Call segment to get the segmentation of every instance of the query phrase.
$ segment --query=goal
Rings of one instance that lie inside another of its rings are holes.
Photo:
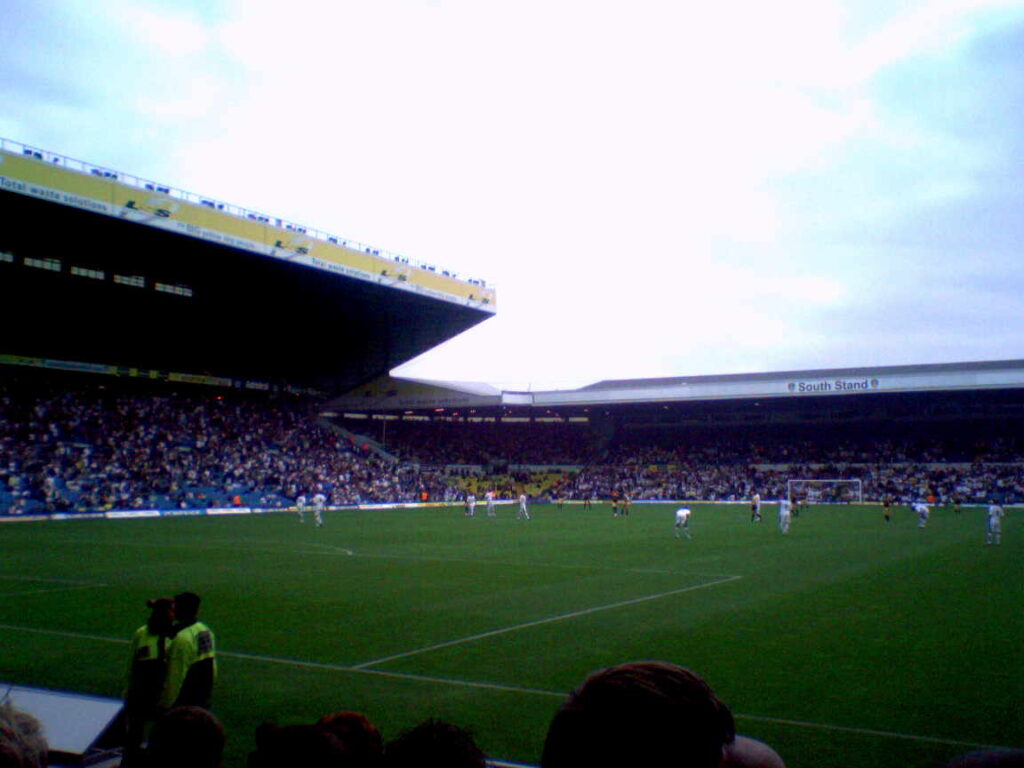
[[[787,493],[789,498],[806,504],[849,503],[863,503],[862,484],[861,479],[788,479],[787,484]]]

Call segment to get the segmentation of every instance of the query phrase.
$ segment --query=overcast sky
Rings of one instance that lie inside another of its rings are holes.
[[[1024,347],[1024,2],[947,1],[607,2],[600,0],[288,0],[5,0],[0,31],[0,136],[286,218],[488,281],[498,290],[498,316],[394,372],[400,375],[546,389],[608,379],[1021,358]]]

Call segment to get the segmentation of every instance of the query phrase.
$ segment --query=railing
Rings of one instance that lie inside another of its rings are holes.
[[[141,189],[165,194],[172,198],[206,207],[238,217],[277,227],[349,249],[389,259],[397,263],[408,265],[456,279],[460,279],[469,284],[485,288],[489,286],[485,280],[461,278],[454,272],[389,251],[380,249],[349,238],[342,238],[320,230],[190,192],[163,185],[143,178],[47,151],[12,140],[0,137],[0,149],[29,157],[81,173],[107,179]]]

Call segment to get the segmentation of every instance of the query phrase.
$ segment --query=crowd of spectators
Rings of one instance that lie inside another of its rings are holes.
[[[764,439],[754,443],[724,440],[691,444],[660,445],[634,439],[615,444],[603,458],[566,477],[554,493],[559,496],[578,499],[628,496],[633,499],[700,499],[716,501],[745,501],[758,492],[765,499],[782,498],[787,492],[787,481],[797,479],[860,480],[862,499],[876,501],[888,496],[899,502],[930,498],[940,502],[987,503],[993,496],[1006,503],[1024,499],[1024,451],[1017,439],[974,437],[958,440],[935,438],[836,440],[826,435],[818,439]]]
[[[898,502],[932,499],[940,503],[986,503],[994,497],[1004,503],[1016,503],[1024,498],[1024,475],[1021,465],[992,465],[980,464],[939,466],[910,463],[898,465],[789,465],[784,469],[762,469],[752,465],[681,464],[677,466],[641,465],[614,465],[601,463],[590,466],[578,474],[567,476],[553,494],[566,499],[610,498],[614,496],[627,496],[635,500],[672,499],[697,499],[713,501],[748,501],[756,492],[766,499],[778,499],[786,495],[789,479],[861,480],[860,497],[866,501],[878,501],[887,496]],[[846,490],[843,500],[856,501],[853,490]]]
[[[323,716],[313,723],[281,726],[269,721],[259,725],[254,735],[254,748],[248,754],[245,764],[249,768],[458,768],[486,768],[486,757],[470,732],[456,725],[430,718],[386,743],[377,729],[362,713],[343,711]],[[222,768],[229,735],[218,717],[206,707],[180,706],[165,711],[154,721],[146,748],[121,759],[107,758],[103,765],[119,765],[127,768]],[[48,768],[49,748],[42,725],[35,717],[4,702],[0,706],[0,767],[5,768]]]
[[[585,423],[455,422],[436,421],[426,422],[391,421],[381,428],[381,439],[387,449],[409,462],[431,466],[470,465],[580,465],[595,458],[599,443]],[[357,432],[361,426],[352,423],[349,427]]]
[[[626,463],[641,460],[645,463],[672,464],[693,461],[725,465],[738,464],[761,465],[805,465],[827,462],[837,465],[861,464],[1000,463],[1020,462],[1024,456],[1024,442],[1012,436],[995,436],[988,432],[962,434],[952,437],[944,431],[922,436],[919,428],[905,430],[907,434],[894,435],[887,425],[881,434],[862,430],[853,435],[844,430],[826,429],[797,436],[787,433],[740,438],[717,435],[694,438],[693,434],[675,432],[628,434],[612,443],[604,458],[607,463]]]
[[[276,397],[236,393],[110,390],[105,385],[49,390],[36,379],[30,383],[7,380],[0,388],[0,510],[8,512],[67,512],[116,509],[187,508],[290,505],[299,496],[323,493],[332,505],[390,501],[412,501],[443,494],[450,484],[441,474],[380,458],[363,445],[317,423],[311,403],[289,396]]]
[[[235,506],[275,508],[291,506],[299,496],[324,495],[328,505],[452,500],[487,488],[512,498],[522,491],[571,499],[597,498],[743,500],[758,492],[764,499],[781,497],[792,478],[860,479],[864,500],[933,498],[941,502],[984,503],[994,496],[1007,503],[1024,499],[1024,443],[1015,438],[982,433],[893,435],[809,433],[743,439],[717,434],[624,431],[604,446],[587,424],[551,423],[388,422],[386,454],[371,445],[379,437],[342,430],[316,418],[317,403],[292,395],[175,387],[167,383],[121,385],[39,377],[6,377],[0,385],[0,513],[79,512],[119,509],[188,509]],[[544,466],[561,468],[561,475],[535,470]]]

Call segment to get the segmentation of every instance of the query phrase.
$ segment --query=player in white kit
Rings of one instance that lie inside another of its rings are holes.
[[[486,513],[488,517],[495,517],[495,493],[493,490],[489,490],[485,493],[486,509]]]
[[[692,511],[687,507],[681,507],[675,511],[674,536],[678,538],[680,534],[681,529],[688,539],[692,538],[688,525],[688,522]]]
[[[524,519],[528,521],[531,519],[528,509],[527,502],[527,496],[525,492],[519,495],[519,510],[516,519]]]
[[[300,495],[296,500],[295,504],[296,504],[298,518],[300,523],[304,523],[305,509],[307,505],[307,499],[305,495]]]
[[[751,500],[751,522],[761,522],[762,518],[761,511],[761,498],[759,493],[755,493]]]
[[[326,502],[326,496],[321,492],[319,492],[313,496],[313,516],[317,527],[323,527],[323,512]]]
[[[1003,508],[994,502],[989,503],[987,514],[987,522],[986,545],[994,544],[999,545],[1001,542],[1001,520],[1005,514]]]
[[[466,516],[471,517],[475,516],[476,497],[474,493],[469,493],[466,498]]]
[[[918,502],[913,505],[913,511],[918,515],[918,528],[921,529],[925,528],[927,524],[930,512],[928,505],[922,502]]]
[[[790,526],[792,513],[792,504],[788,497],[780,500],[778,504],[778,517],[780,530],[783,534],[787,534]]]

